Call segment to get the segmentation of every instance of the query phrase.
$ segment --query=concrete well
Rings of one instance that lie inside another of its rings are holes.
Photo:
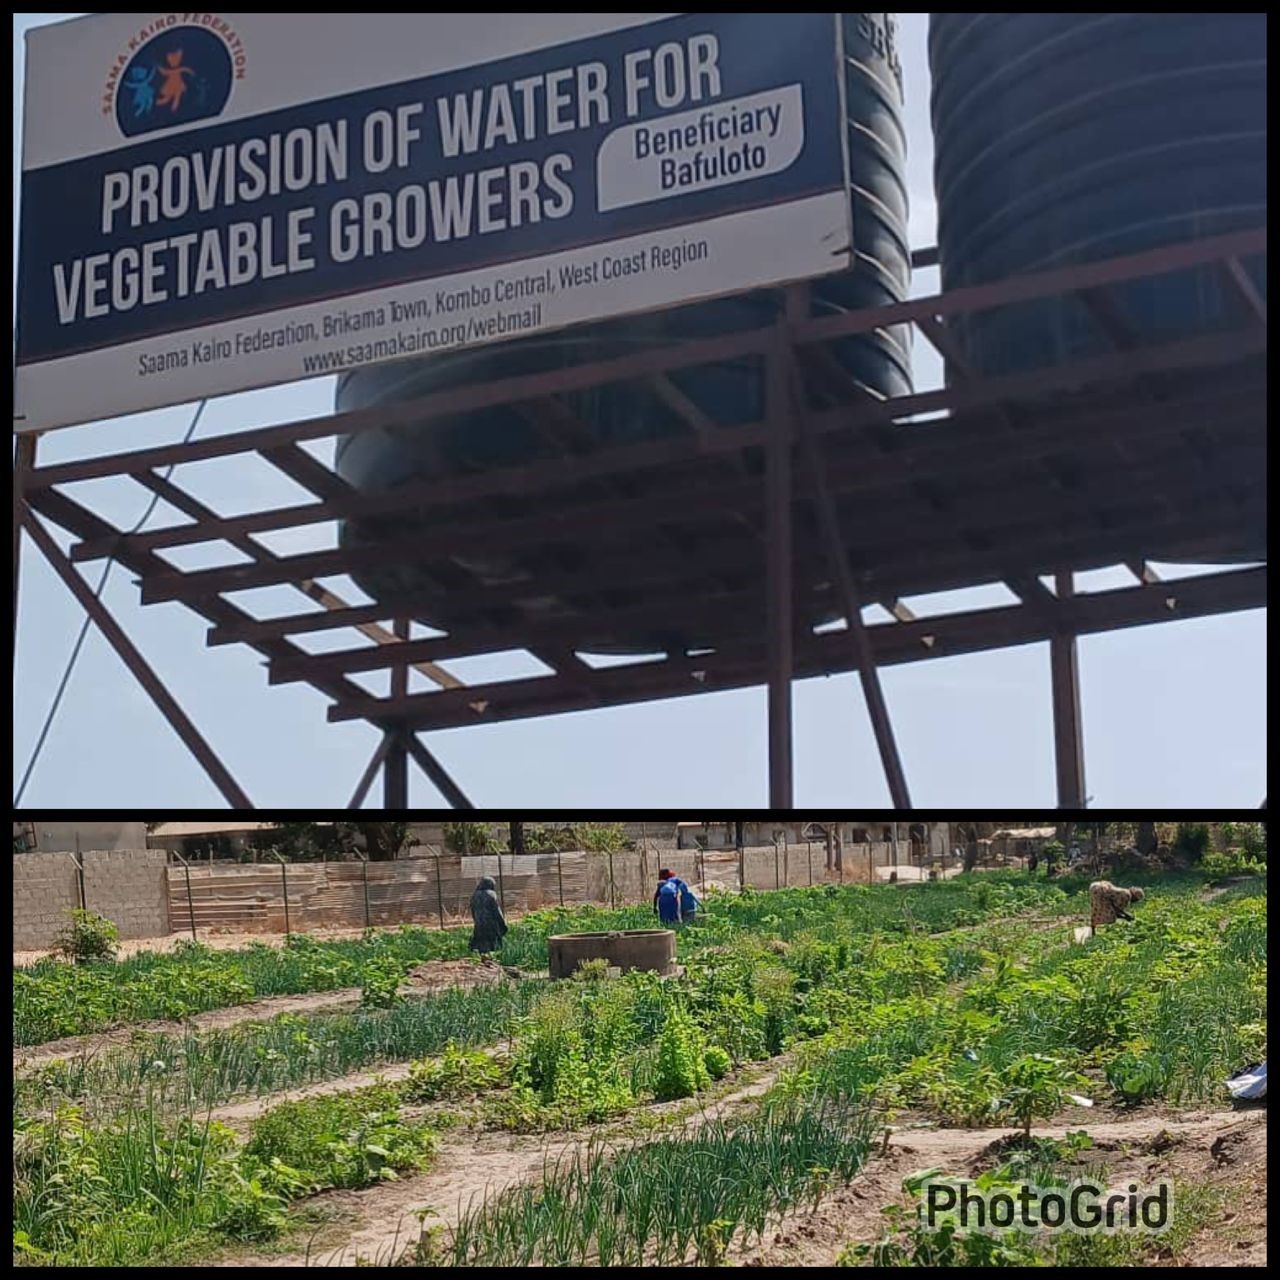
[[[600,958],[623,971],[635,969],[654,971],[664,975],[674,973],[675,947],[675,933],[669,930],[655,929],[561,935],[549,938],[549,965],[551,978],[567,978],[585,961]]]

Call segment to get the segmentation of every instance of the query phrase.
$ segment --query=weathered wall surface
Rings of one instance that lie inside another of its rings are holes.
[[[122,938],[157,937],[170,933],[164,850],[83,850],[85,906],[115,922]],[[66,852],[33,851],[13,856],[13,926],[15,951],[49,948],[68,921],[68,912],[80,905],[80,877],[74,857]]]
[[[166,869],[167,854],[164,850],[135,849],[131,850],[93,851],[84,856],[86,906],[90,909],[108,917],[117,925],[122,939],[161,936],[170,932]]]

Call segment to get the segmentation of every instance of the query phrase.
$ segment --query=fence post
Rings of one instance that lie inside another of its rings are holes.
[[[368,860],[367,856],[362,856],[361,860],[362,868],[362,877],[364,904],[365,922],[366,929],[371,927],[370,911],[367,872]]]
[[[612,850],[607,850],[609,881],[609,891],[610,905],[612,909],[616,909],[616,897],[614,877],[613,858],[613,854]]]
[[[812,851],[812,840],[807,840],[808,877],[809,885],[813,886]]]
[[[700,887],[705,896],[705,850],[700,843],[697,847],[698,855]]]
[[[189,866],[185,859],[174,850],[173,853],[183,865],[188,903],[190,928],[193,942],[198,941],[194,916],[193,898],[189,872]]]
[[[562,854],[558,847],[556,851],[559,895],[559,901],[562,908],[564,905],[563,881],[562,872]]]
[[[279,858],[282,870],[282,880],[286,937],[291,933],[290,918],[289,913],[287,889],[287,865],[285,859]]]
[[[502,856],[500,852],[497,855],[498,881],[500,904],[500,908],[505,914],[505,902],[504,881],[502,867]]]
[[[444,921],[442,886],[442,881],[440,867],[440,858],[438,854],[435,859],[435,865],[438,897],[439,927],[443,930],[445,926]]]
[[[76,847],[74,860],[77,867],[79,897],[80,901],[80,908],[87,911],[87,902],[83,863],[83,856],[81,852],[78,829],[75,834],[75,843]]]
[[[780,889],[780,876],[778,850],[778,842],[775,837],[774,844],[775,876],[775,890]]]
[[[745,846],[740,844],[738,848],[739,860],[740,893],[745,889]]]

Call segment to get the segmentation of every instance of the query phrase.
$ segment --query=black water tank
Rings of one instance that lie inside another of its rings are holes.
[[[1266,224],[1266,15],[1241,13],[934,13],[929,34],[940,263],[944,288],[949,289]],[[1007,372],[1103,352],[1109,345],[1079,301],[1024,304],[955,321],[953,328],[962,357],[979,373]],[[1210,268],[1111,287],[1110,295],[1133,332],[1142,340],[1172,340],[1222,325],[1229,304],[1221,279]],[[1257,261],[1246,266],[1265,296],[1265,268]]]
[[[910,271],[900,68],[894,14],[844,14],[843,23],[855,266],[849,271],[814,282],[812,314],[827,315],[899,301],[907,295]],[[336,393],[339,412],[389,403],[439,390],[564,367],[679,341],[770,324],[778,314],[780,294],[770,290],[418,360],[372,367],[342,376]],[[515,547],[480,556],[389,563],[355,575],[361,587],[379,601],[411,594],[430,603],[417,611],[422,621],[447,628],[459,620],[450,599],[477,585],[504,588],[509,593],[503,615],[517,639],[520,618],[582,619],[576,648],[602,651],[689,647],[715,642],[705,625],[694,634],[670,617],[622,635],[601,628],[591,597],[568,598],[539,584],[543,575],[589,562],[592,547],[584,541],[533,562]],[[546,443],[524,415],[505,407],[433,420],[416,429],[375,429],[338,441],[338,473],[362,491],[378,491],[451,472],[473,473],[550,456]],[[687,434],[689,428],[657,397],[631,385],[567,395],[562,398],[591,434],[585,445],[626,443]],[[744,360],[671,373],[671,381],[718,428],[729,430],[763,418],[763,391],[756,361]],[[850,376],[878,398],[910,391],[909,325],[854,337],[830,347]],[[344,525],[342,545],[359,546],[448,528],[439,516],[403,513]],[[635,567],[653,574],[652,539],[634,539]],[[610,604],[625,604],[627,574],[622,572]],[[540,510],[537,497],[519,500],[520,515]]]

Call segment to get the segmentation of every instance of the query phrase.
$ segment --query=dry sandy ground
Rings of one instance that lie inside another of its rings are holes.
[[[1158,1265],[1266,1265],[1266,1110],[1176,1112],[1153,1108],[1120,1120],[1086,1124],[1095,1146],[1089,1154],[1108,1164],[1109,1180],[1122,1186],[1135,1177],[1145,1180],[1163,1176],[1214,1184],[1229,1191],[1223,1207],[1177,1259],[1157,1259]],[[750,1266],[831,1266],[848,1243],[875,1243],[883,1234],[885,1205],[910,1205],[901,1180],[913,1171],[940,1166],[945,1172],[977,1174],[1000,1163],[1004,1143],[1015,1130],[902,1129],[892,1134],[887,1155],[873,1159],[860,1176],[821,1205],[818,1210],[789,1215],[763,1244],[734,1251],[734,1261]],[[1038,1136],[1062,1137],[1080,1122],[1035,1129]]]
[[[127,1043],[137,1032],[181,1033],[187,1029],[208,1030],[230,1027],[245,1022],[266,1020],[283,1013],[298,1013],[325,1010],[336,1012],[355,1007],[360,997],[360,988],[352,987],[319,992],[271,997],[195,1015],[185,1021],[153,1021],[136,1023],[106,1031],[67,1038],[13,1051],[14,1073],[29,1071],[51,1060],[82,1054],[94,1054],[115,1044]],[[448,987],[482,985],[503,980],[506,974],[499,966],[483,964],[470,960],[426,961],[409,972],[400,990],[408,996],[432,994]]]

